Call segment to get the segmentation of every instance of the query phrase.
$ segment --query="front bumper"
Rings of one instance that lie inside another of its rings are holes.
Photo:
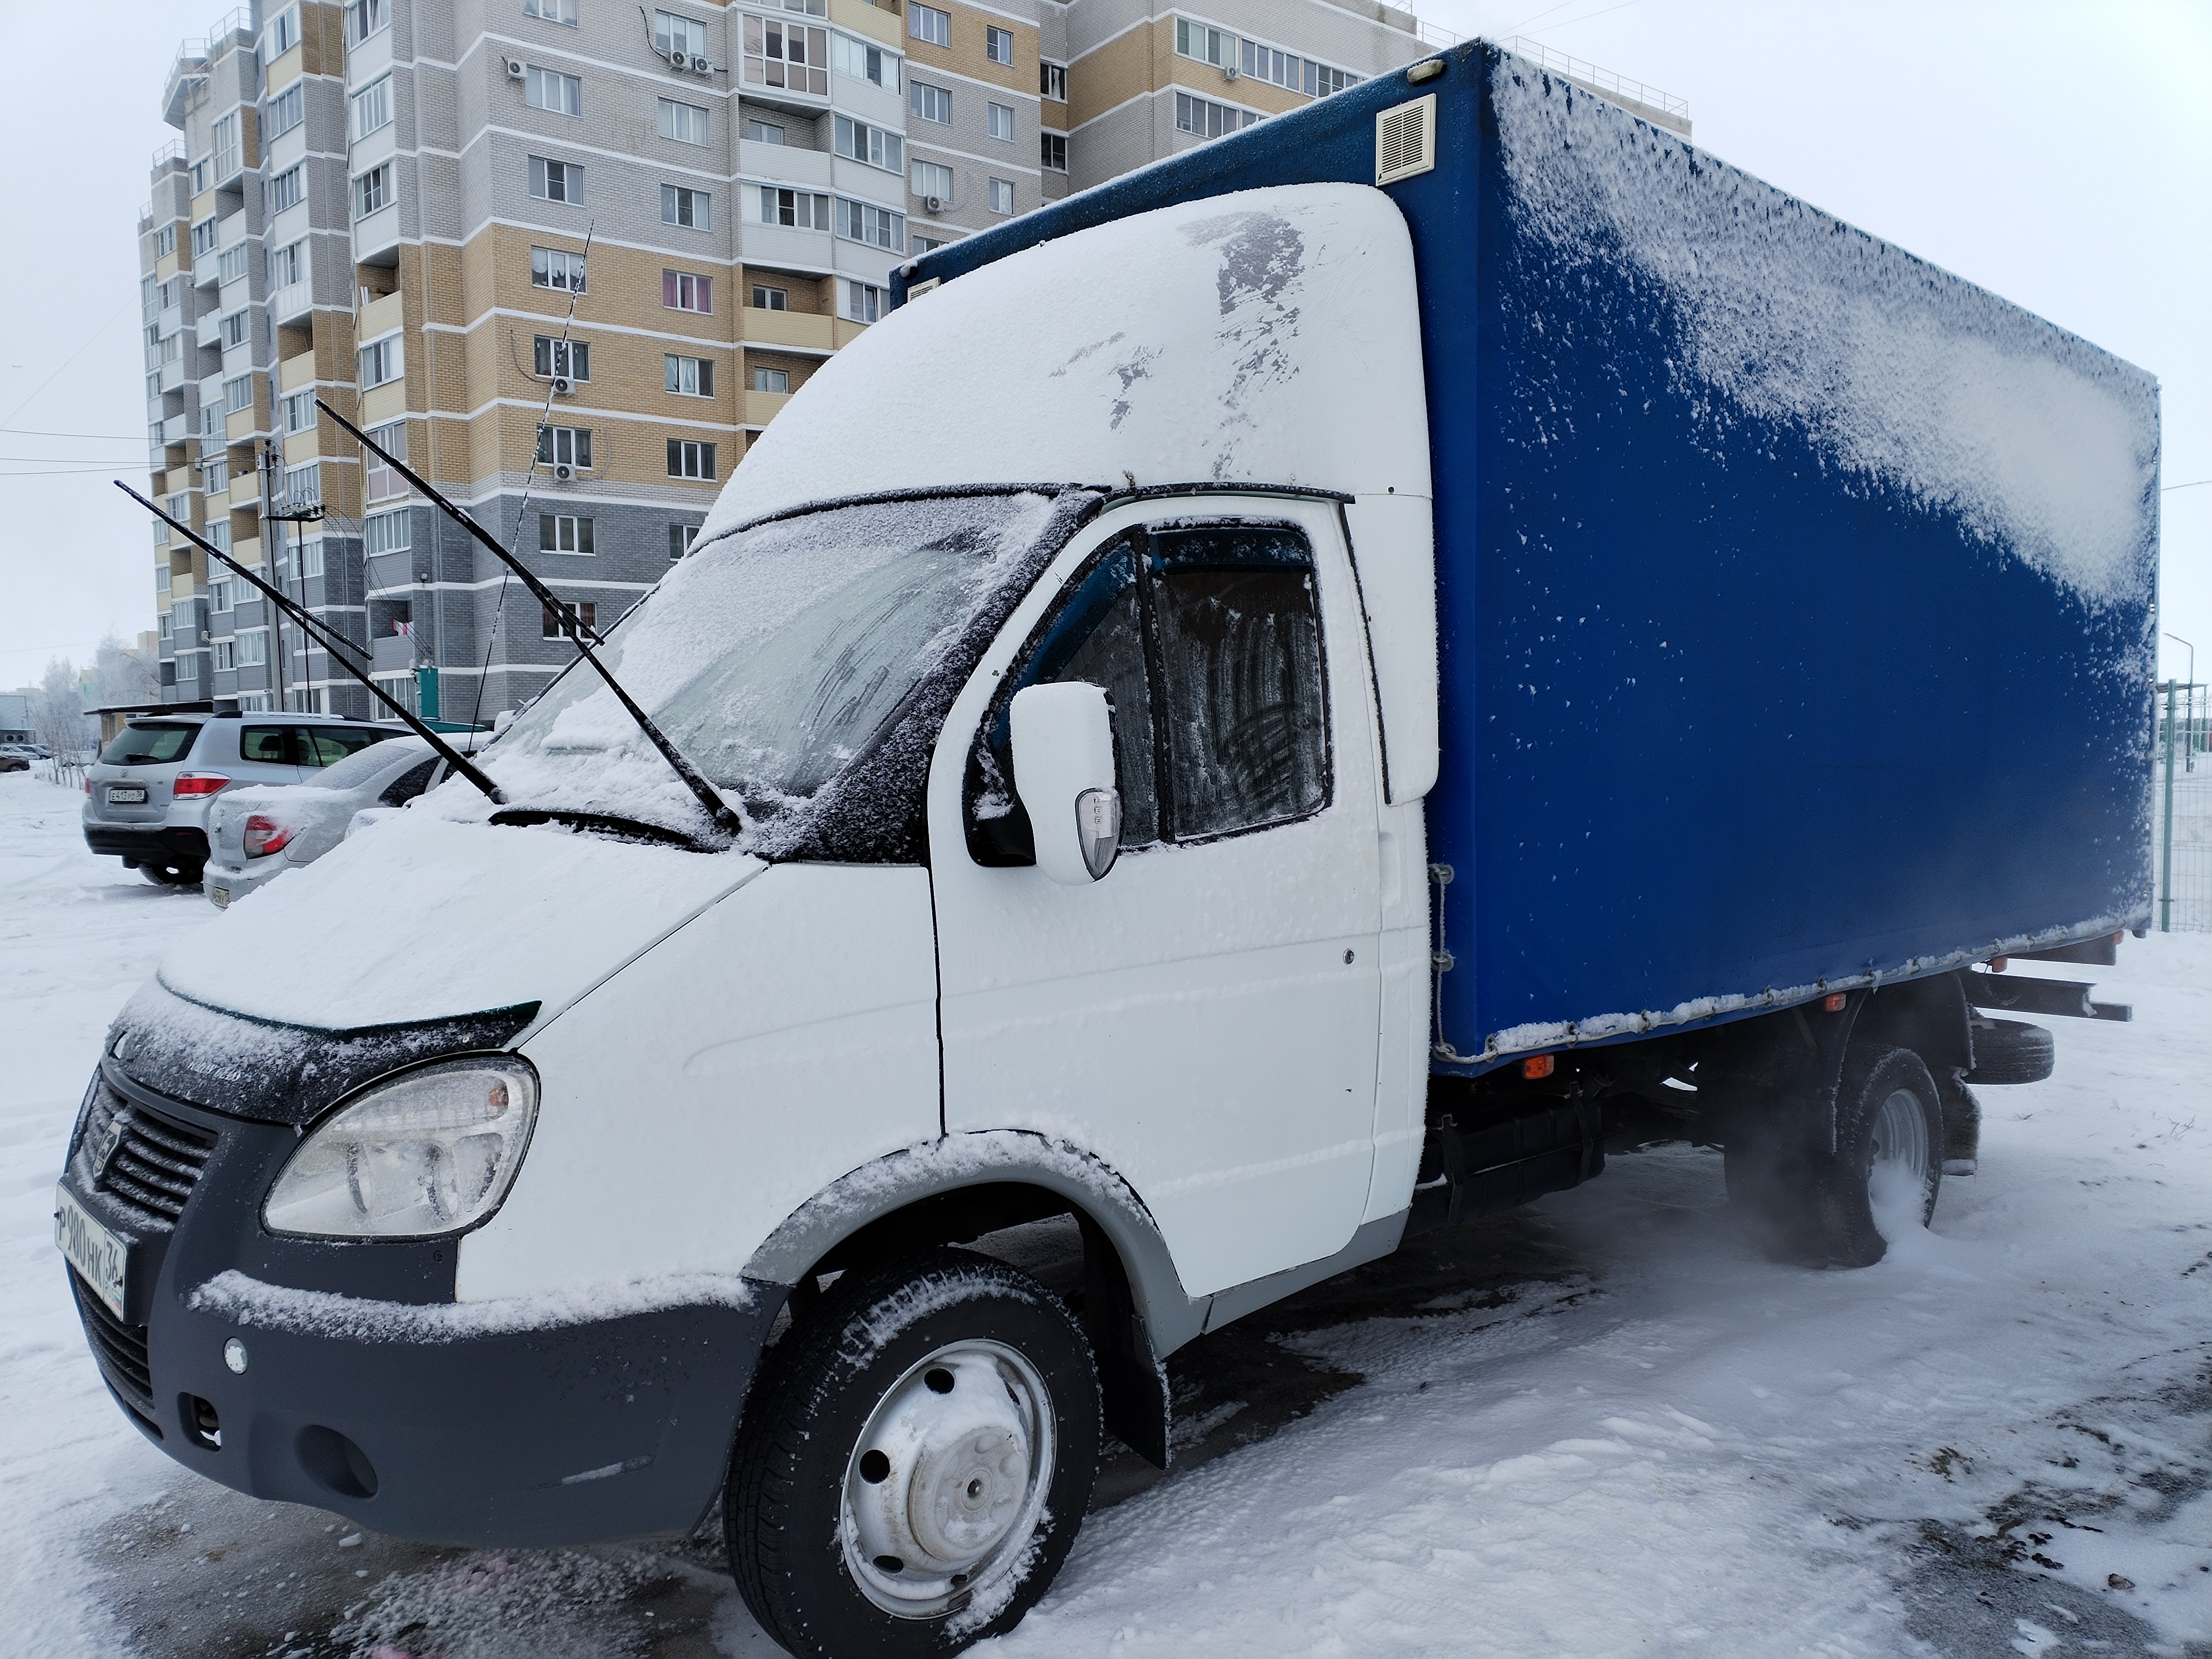
[[[124,1318],[118,1320],[66,1268],[102,1376],[134,1424],[184,1466],[253,1497],[313,1504],[394,1536],[477,1547],[570,1545],[687,1534],[707,1511],[720,1486],[740,1405],[781,1297],[768,1292],[754,1306],[694,1305],[488,1333],[459,1322],[482,1311],[453,1304],[454,1242],[343,1244],[274,1238],[259,1227],[259,1200],[300,1133],[290,1126],[245,1121],[161,1096],[131,1082],[111,1060],[88,1095],[64,1182],[78,1201],[134,1245]],[[86,1124],[112,1107],[173,1146],[205,1142],[205,1160],[171,1222],[130,1197],[132,1133],[86,1135]],[[261,1285],[337,1294],[310,1301],[252,1290],[224,1304],[192,1306],[193,1292],[230,1268]],[[109,1151],[106,1172],[92,1169],[89,1141]],[[242,1372],[225,1361],[234,1338],[246,1349]]]
[[[103,822],[87,818],[82,826],[87,844],[95,854],[118,856],[137,864],[204,864],[209,854],[209,843],[204,829],[163,823],[135,824]]]

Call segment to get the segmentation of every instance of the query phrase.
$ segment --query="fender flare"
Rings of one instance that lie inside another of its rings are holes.
[[[1031,1131],[994,1130],[952,1134],[902,1149],[848,1172],[799,1206],[757,1248],[742,1271],[747,1279],[787,1287],[796,1285],[812,1265],[864,1226],[920,1200],[967,1188],[1009,1183],[1032,1185],[1059,1195],[1102,1231],[1119,1257],[1155,1358],[1163,1358],[1201,1333],[1212,1297],[1190,1298],[1156,1224],[1130,1184],[1091,1153]]]

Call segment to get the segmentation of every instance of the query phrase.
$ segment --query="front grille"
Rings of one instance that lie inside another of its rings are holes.
[[[126,1101],[103,1082],[95,1087],[79,1146],[89,1165],[82,1173],[93,1187],[161,1225],[174,1222],[182,1212],[217,1141],[216,1133]]]
[[[72,1268],[70,1272],[71,1287],[89,1345],[106,1381],[119,1398],[159,1435],[151,1384],[147,1327],[128,1324],[117,1318],[106,1304]]]

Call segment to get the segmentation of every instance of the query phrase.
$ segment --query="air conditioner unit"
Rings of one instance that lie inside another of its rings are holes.
[[[926,209],[933,214],[939,212],[943,210],[944,204],[943,199],[934,195],[926,198]]]
[[[551,389],[555,395],[564,396],[572,394],[574,389],[574,382],[570,377],[564,375],[556,375],[551,378]]]
[[[507,77],[512,80],[520,81],[526,77],[526,66],[520,58],[509,58],[505,60],[504,67]]]
[[[691,55],[681,49],[674,49],[668,53],[668,60],[672,67],[680,71],[689,67]]]
[[[1241,72],[1238,67],[1233,64],[1224,65],[1222,72],[1225,82],[1233,83],[1239,80]]]
[[[568,464],[556,464],[552,470],[556,481],[565,482],[571,481],[574,476],[574,467]]]
[[[689,66],[693,73],[700,75],[708,75],[714,71],[714,66],[710,59],[702,55],[695,55],[690,58]]]

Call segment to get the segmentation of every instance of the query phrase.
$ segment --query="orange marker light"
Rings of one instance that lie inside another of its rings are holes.
[[[1548,1054],[1533,1057],[1524,1060],[1522,1065],[1522,1074],[1525,1079],[1534,1080],[1549,1077],[1553,1073],[1555,1064],[1554,1056]]]
[[[1825,999],[1823,1006],[1826,1012],[1832,1013],[1843,1012],[1848,1004],[1845,994],[1829,994]]]
[[[2008,963],[2008,957],[1996,957],[1990,959],[1988,965],[1990,971],[1999,973],[2006,972]]]

